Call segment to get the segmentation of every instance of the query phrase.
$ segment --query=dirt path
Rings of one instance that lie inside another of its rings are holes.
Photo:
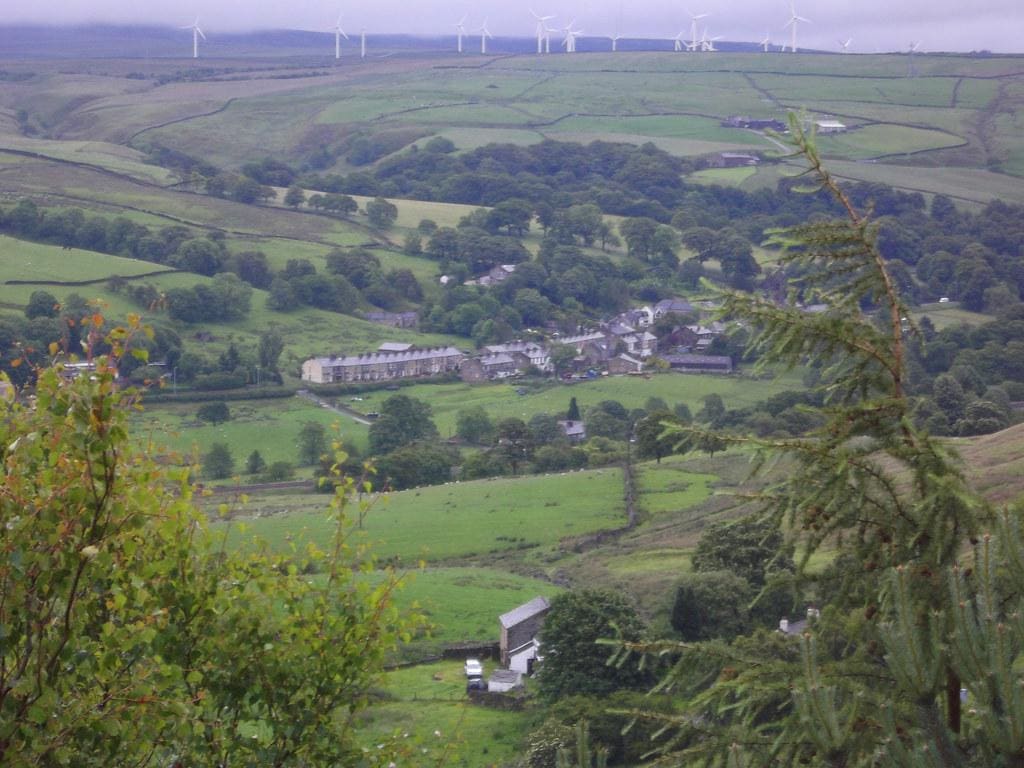
[[[369,425],[373,422],[361,414],[344,406],[332,404],[316,395],[308,390],[300,390],[296,392],[296,396],[300,397],[323,408],[330,410],[340,415],[345,416],[358,423],[364,425]]]

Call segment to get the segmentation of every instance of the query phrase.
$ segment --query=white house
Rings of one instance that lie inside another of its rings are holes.
[[[488,679],[487,688],[488,692],[506,692],[515,688],[522,686],[522,674],[512,670],[499,669],[494,671]]]
[[[816,120],[815,125],[818,133],[825,134],[829,134],[842,133],[847,131],[847,126],[839,121],[833,120]]]

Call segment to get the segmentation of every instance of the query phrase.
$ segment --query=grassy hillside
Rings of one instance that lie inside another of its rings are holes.
[[[1024,424],[1019,424],[994,434],[971,438],[963,438],[952,441],[963,457],[967,476],[974,487],[994,503],[1000,504],[1018,501],[1024,494]]]
[[[563,539],[600,530],[618,528],[625,524],[621,470],[605,469],[554,475],[495,479],[420,488],[379,497],[365,519],[361,538],[372,544],[374,553],[382,558],[395,558],[405,563],[430,562],[538,547],[545,551],[556,548]],[[329,545],[333,527],[325,512],[325,497],[305,496],[262,496],[237,510],[238,520],[230,540],[242,547],[251,534],[266,540],[281,552],[311,542],[323,548]]]

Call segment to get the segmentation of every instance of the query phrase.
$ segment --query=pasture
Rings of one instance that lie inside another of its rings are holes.
[[[568,384],[548,383],[538,386],[507,383],[419,385],[402,389],[402,393],[422,400],[431,405],[435,422],[442,436],[454,435],[458,411],[475,406],[482,406],[495,421],[513,417],[527,420],[536,413],[565,414],[571,397],[576,397],[581,411],[603,400],[618,400],[628,409],[641,408],[649,397],[660,397],[670,405],[686,403],[694,413],[701,407],[703,398],[710,394],[721,394],[727,408],[736,408],[751,405],[778,392],[801,387],[800,378],[794,374],[782,375],[772,379],[757,380],[742,376],[717,377],[712,375],[687,375],[675,373],[662,373],[649,376],[610,376]],[[364,412],[379,411],[382,402],[393,393],[385,391],[366,394],[360,406]],[[526,394],[517,394],[522,387]]]
[[[415,754],[415,764],[457,766],[461,768],[490,768],[508,763],[521,755],[522,741],[528,733],[534,716],[528,711],[505,711],[469,704],[465,692],[465,677],[461,661],[445,661],[390,671],[384,675],[379,701],[358,716],[358,726],[367,748],[372,750],[389,738],[396,738],[400,746]],[[488,675],[494,665],[487,663],[484,672]]]
[[[545,551],[558,550],[561,540],[596,531],[617,528],[625,524],[621,470],[611,468],[552,475],[494,479],[419,488],[375,497],[373,506],[364,516],[362,528],[354,533],[352,543],[366,542],[378,558],[408,565],[537,548]],[[306,495],[262,495],[235,509],[229,541],[232,546],[246,546],[251,537],[259,537],[277,551],[302,550],[308,543],[324,548],[329,545],[334,526],[325,510],[327,497]]]
[[[462,151],[492,140],[527,143],[543,137],[656,141],[672,151],[692,155],[738,146],[770,146],[753,133],[720,127],[719,121],[732,114],[782,118],[786,110],[805,108],[813,115],[838,115],[849,124],[868,127],[824,147],[826,156],[850,159],[922,153],[908,163],[933,165],[944,157],[958,157],[979,171],[995,158],[1008,173],[1021,172],[1020,107],[1022,84],[1018,58],[915,55],[913,77],[905,55],[799,56],[721,53],[703,57],[653,52],[541,57],[522,55],[493,59],[483,68],[441,55],[422,59],[382,59],[312,77],[297,69],[293,78],[276,80],[253,74],[241,79],[173,83],[155,89],[146,80],[51,73],[31,86],[15,84],[0,93],[0,106],[17,104],[53,126],[54,135],[83,144],[43,149],[56,159],[86,158],[120,173],[164,184],[122,146],[168,145],[230,169],[265,155],[300,164],[318,146],[337,147],[354,133],[399,130],[415,142],[435,133],[450,137]],[[987,146],[975,130],[986,112],[997,115],[988,128]],[[339,155],[337,170],[351,169]],[[185,207],[179,205],[173,214],[185,218]],[[11,146],[22,139],[0,137]]]
[[[335,435],[362,451],[367,449],[367,427],[331,410],[321,408],[302,398],[290,397],[264,400],[243,400],[229,402],[231,419],[216,425],[198,420],[196,413],[201,404],[181,403],[148,405],[135,419],[133,432],[137,439],[157,445],[187,461],[206,452],[215,441],[228,445],[235,461],[235,471],[244,476],[246,456],[257,449],[266,462],[286,461],[296,465],[300,476],[311,474],[309,468],[299,467],[298,434],[306,422],[322,423],[329,435]]]
[[[423,614],[431,624],[430,636],[415,640],[416,647],[426,645],[435,649],[449,644],[497,642],[499,634],[498,616],[540,595],[552,597],[562,589],[547,581],[488,567],[428,567],[409,572],[403,580],[403,586],[396,594],[396,603],[399,608],[414,608]]]

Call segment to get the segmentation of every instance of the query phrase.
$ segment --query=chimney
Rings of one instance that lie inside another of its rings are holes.
[[[783,633],[788,633],[789,629],[789,623],[787,618],[782,618],[779,623],[779,631]]]

